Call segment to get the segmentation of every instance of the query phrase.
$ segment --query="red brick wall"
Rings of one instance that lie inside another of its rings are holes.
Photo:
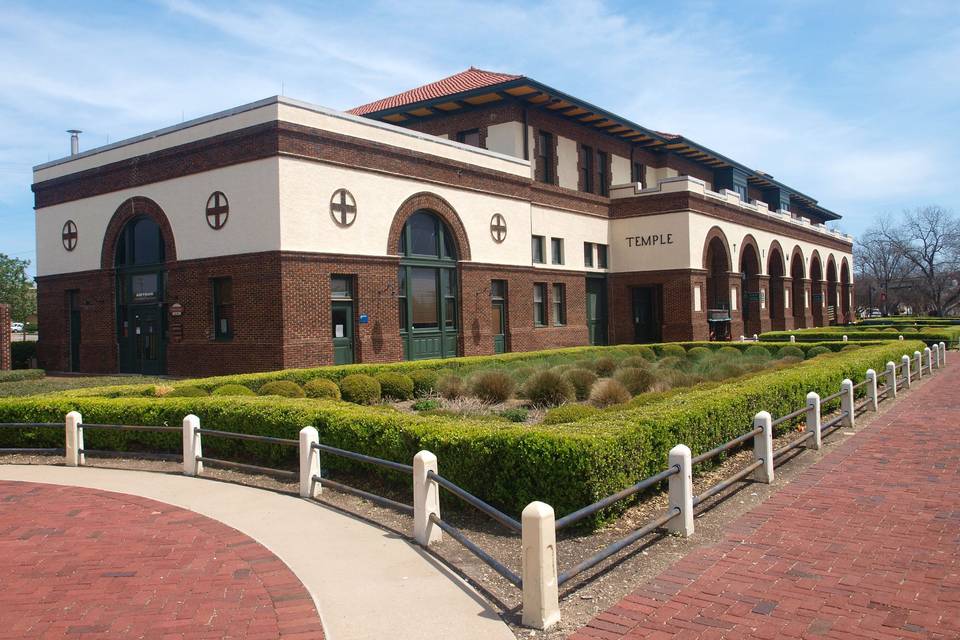
[[[11,341],[11,315],[9,305],[4,304],[0,304],[0,371],[10,370],[12,366]]]
[[[611,274],[608,279],[608,286],[611,344],[634,343],[634,329],[632,309],[632,287],[659,286],[662,323],[662,341],[707,340],[708,334],[706,311],[694,312],[693,287],[698,284],[701,288],[701,305],[704,310],[706,306],[706,273],[699,270],[677,270],[660,272],[640,272]]]

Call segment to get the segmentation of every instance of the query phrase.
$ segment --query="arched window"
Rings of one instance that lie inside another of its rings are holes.
[[[115,266],[119,267],[148,265],[162,263],[165,258],[165,249],[162,233],[158,224],[150,218],[140,217],[128,222],[119,236],[115,259]]]
[[[401,233],[397,252],[404,256],[414,258],[431,258],[445,260],[456,260],[457,256],[452,234],[444,222],[438,217],[426,211],[419,211],[409,217]]]

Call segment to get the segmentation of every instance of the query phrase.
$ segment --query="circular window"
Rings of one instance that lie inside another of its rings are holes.
[[[221,229],[227,222],[229,215],[229,205],[228,200],[224,193],[220,191],[216,191],[210,195],[207,202],[206,209],[206,217],[208,225],[215,230]]]
[[[502,243],[505,239],[507,235],[507,228],[505,218],[499,213],[497,213],[492,216],[490,223],[490,231],[492,239],[497,243]]]
[[[336,225],[343,227],[348,227],[352,225],[356,219],[357,211],[356,201],[352,195],[348,190],[342,188],[335,191],[332,196],[330,202],[330,214]]]
[[[76,247],[78,240],[78,233],[77,226],[74,221],[68,219],[63,226],[62,231],[62,241],[64,248],[68,251],[73,251]]]

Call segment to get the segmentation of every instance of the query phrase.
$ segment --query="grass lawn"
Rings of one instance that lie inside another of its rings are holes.
[[[75,389],[104,386],[135,384],[149,384],[161,382],[161,378],[133,375],[129,375],[115,376],[48,376],[38,379],[0,382],[0,397],[11,397],[39,395]]]

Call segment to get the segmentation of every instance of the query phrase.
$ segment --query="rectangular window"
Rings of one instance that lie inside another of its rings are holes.
[[[563,238],[551,238],[551,264],[560,265],[564,264],[563,242]]]
[[[588,242],[584,242],[584,266],[589,268],[594,266],[594,256],[593,243]]]
[[[214,336],[216,340],[228,340],[232,338],[233,321],[232,306],[232,278],[224,277],[211,280],[213,300]]]
[[[456,328],[456,287],[455,272],[452,270],[443,270],[440,275],[443,284],[444,312],[444,326],[449,329]]]
[[[331,275],[331,298],[338,300],[351,300],[353,297],[353,280],[352,276],[346,275]]]
[[[584,145],[580,145],[580,190],[586,192],[593,193],[593,151],[591,147]]]
[[[398,309],[399,325],[400,331],[405,332],[408,328],[408,312],[407,289],[407,268],[403,267],[399,268],[398,283]]]
[[[609,196],[609,184],[610,180],[609,171],[609,155],[607,152],[599,151],[597,157],[597,174],[598,188],[597,193],[603,196]]]
[[[506,297],[506,280],[491,280],[491,299],[495,301],[503,301]]]
[[[552,292],[553,322],[555,326],[561,326],[566,324],[566,313],[565,290],[565,284],[554,283]]]
[[[638,162],[633,162],[632,165],[631,177],[631,181],[635,183],[638,182],[643,183],[645,179],[645,167],[642,163]]]
[[[540,181],[550,184],[555,184],[554,165],[553,134],[541,130],[538,135],[538,148],[537,152],[538,158],[538,172]]]
[[[410,287],[412,298],[412,323],[414,329],[434,329],[439,327],[438,271],[432,268],[412,267],[410,271]]]
[[[545,240],[544,236],[533,235],[532,238],[532,243],[531,247],[532,251],[532,259],[533,263],[541,264],[545,264]]]
[[[597,267],[603,269],[608,269],[608,245],[604,244],[597,244]]]
[[[481,146],[480,141],[480,133],[479,129],[472,129],[470,130],[462,131],[457,133],[456,138],[458,142],[472,146],[479,147]]]
[[[744,184],[734,184],[734,189],[739,196],[742,201],[747,202],[749,201],[747,186]]]
[[[533,292],[534,320],[535,326],[546,326],[546,283],[535,283]]]

